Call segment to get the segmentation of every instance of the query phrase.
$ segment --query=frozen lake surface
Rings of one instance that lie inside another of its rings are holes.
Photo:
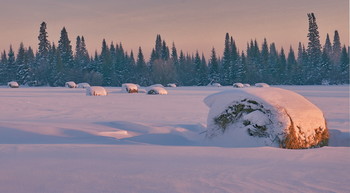
[[[121,88],[107,86],[108,96],[85,96],[85,89],[54,88],[44,87],[11,89],[0,86],[0,192],[142,192],[316,192],[349,192],[350,168],[349,95],[349,85],[344,86],[280,86],[283,88],[294,91],[304,96],[319,107],[324,113],[331,135],[329,147],[305,150],[290,150],[267,147],[247,148],[217,147],[209,143],[201,133],[206,129],[208,108],[202,101],[207,96],[233,87],[187,87],[167,88],[169,95],[126,94],[120,92]]]

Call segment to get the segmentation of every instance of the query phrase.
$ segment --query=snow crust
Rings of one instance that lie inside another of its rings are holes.
[[[149,94],[153,94],[162,95],[166,95],[168,94],[167,90],[164,89],[166,88],[155,86],[150,86],[152,87],[148,87],[146,90],[148,95]]]
[[[107,92],[105,88],[98,86],[94,86],[90,87],[87,87],[86,90],[86,95],[89,96],[106,96],[107,94]]]
[[[255,137],[254,141],[258,142],[248,146],[258,146],[262,144],[269,146],[278,146],[276,139],[277,136],[281,142],[290,132],[289,130],[291,126],[296,132],[297,138],[307,141],[312,144],[314,139],[313,138],[316,134],[314,129],[321,128],[322,131],[327,129],[322,111],[304,97],[294,92],[285,89],[269,87],[259,88],[249,87],[251,88],[237,89],[238,88],[208,96],[204,101],[210,108],[207,124],[208,126],[207,136],[211,137],[221,135],[221,131],[215,120],[219,115],[223,114],[230,105],[241,104],[252,107],[255,111],[243,115],[242,122],[238,120],[227,129],[235,130],[228,134],[233,139],[222,143],[231,143],[235,146],[240,146],[241,139],[253,138],[246,132],[250,130],[252,125],[263,126],[267,125],[268,127],[267,133],[261,133],[268,135],[261,138]],[[264,107],[259,109],[255,103],[257,103]],[[245,126],[244,121],[249,123],[249,126]],[[265,111],[260,110],[265,108]],[[252,102],[248,103],[250,99]]]

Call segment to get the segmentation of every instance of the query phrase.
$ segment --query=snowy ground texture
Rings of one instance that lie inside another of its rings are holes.
[[[202,102],[205,97],[216,92],[232,89],[232,87],[187,87],[167,88],[169,95],[153,95],[120,93],[121,88],[107,88],[108,96],[86,96],[84,89],[55,88],[0,88],[0,192],[8,193],[67,192],[151,192],[316,192],[350,192],[350,143],[349,120],[349,86],[282,86],[304,96],[323,110],[330,130],[330,146],[316,149],[300,150],[289,150],[270,147],[239,148],[235,147],[218,147],[206,140],[201,132],[205,131],[209,108]]]

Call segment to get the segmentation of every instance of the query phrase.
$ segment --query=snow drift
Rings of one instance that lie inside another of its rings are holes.
[[[94,86],[86,88],[86,95],[89,96],[106,96],[107,94],[107,90],[106,92],[105,88],[98,86]]]
[[[234,146],[272,146],[293,149],[320,147],[328,144],[328,131],[322,111],[304,97],[294,92],[278,88],[267,87],[261,88],[259,87],[251,88],[236,88],[232,90],[210,95],[203,100],[210,108],[207,123],[206,137],[210,139],[218,138],[219,143],[228,143]]]

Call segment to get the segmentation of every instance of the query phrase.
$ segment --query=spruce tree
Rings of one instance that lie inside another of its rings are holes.
[[[281,49],[278,62],[278,66],[277,81],[276,83],[279,84],[286,84],[286,77],[287,79],[286,71],[286,67],[287,63],[285,55],[284,50],[282,47]]]
[[[213,47],[211,52],[211,56],[209,64],[209,81],[212,83],[218,83],[220,79],[219,69],[219,65],[218,60],[216,54],[215,48]]]
[[[261,80],[265,82],[267,80],[268,76],[269,58],[269,51],[267,41],[265,37],[264,40],[264,41],[262,45],[261,54],[261,66],[260,64],[261,70],[261,74],[262,78]]]
[[[337,30],[336,29],[334,33],[333,46],[333,52],[332,56],[333,64],[337,66],[339,66],[341,54],[342,50],[340,40],[339,34]]]
[[[340,83],[345,84],[349,84],[349,52],[348,53],[345,45],[344,45],[342,49],[341,54],[340,61],[341,61],[340,65],[340,69],[341,73],[340,72],[341,78]],[[349,51],[349,48],[348,50]]]
[[[41,85],[46,85],[48,82],[48,78],[49,78],[47,73],[49,66],[49,54],[51,47],[51,45],[48,39],[48,33],[46,32],[47,26],[46,22],[42,22],[40,26],[39,34],[38,38],[39,42],[38,47],[38,52],[36,58],[37,63],[34,68],[34,77],[36,84]]]
[[[231,50],[230,46],[231,46],[229,33],[226,33],[225,39],[224,50],[222,61],[221,76],[221,84],[226,85],[228,85],[230,82],[231,63]]]
[[[298,70],[297,63],[295,56],[294,50],[293,49],[291,45],[290,47],[287,59],[286,76],[286,84],[295,84],[295,77],[296,77],[298,72],[296,71]]]
[[[75,68],[74,63],[73,53],[71,43],[69,39],[68,34],[65,27],[62,28],[61,33],[60,39],[58,43],[58,48],[63,66],[63,74],[64,78],[66,81],[75,80],[74,69]]]
[[[332,50],[333,52],[332,47],[332,46],[329,36],[328,32],[327,34],[324,47],[323,48],[323,52],[325,52],[328,56],[329,58],[332,54]]]
[[[19,84],[22,85],[27,84],[30,78],[30,67],[26,55],[27,53],[24,47],[23,43],[20,43],[16,59],[16,66],[18,67],[17,74],[17,78],[16,78]]]
[[[15,61],[15,55],[13,51],[11,44],[10,47],[8,54],[8,58],[6,66],[6,77],[5,75],[7,82],[12,81],[16,81],[17,67]]]
[[[308,65],[306,69],[307,71],[306,83],[313,84],[320,84],[321,82],[322,77],[319,73],[321,66],[320,67],[321,61],[321,56],[322,56],[319,32],[318,33],[318,28],[315,15],[313,13],[309,13],[308,15],[309,21],[309,28],[308,39],[309,39],[307,52],[308,54]]]

